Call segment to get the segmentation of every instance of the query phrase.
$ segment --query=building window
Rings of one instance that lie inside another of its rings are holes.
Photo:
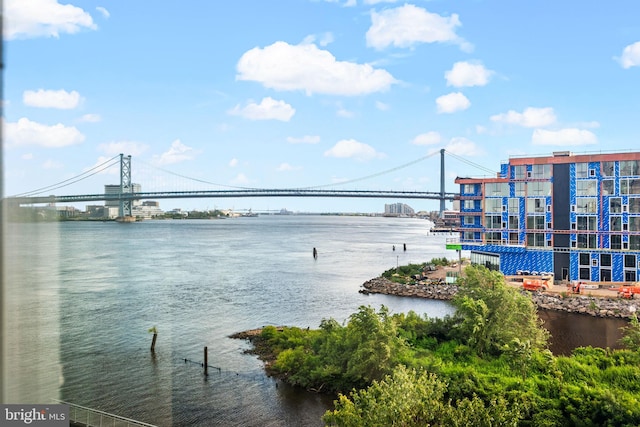
[[[517,165],[519,166],[514,166],[513,171],[514,169],[514,174],[513,178],[517,180],[521,180],[526,178],[526,165]]]
[[[640,198],[634,197],[629,197],[629,201],[628,208],[629,213],[640,213]]]
[[[614,198],[613,197],[609,199],[610,206],[610,210],[609,208],[610,213],[621,213],[622,211],[622,202],[621,198],[618,197]]]
[[[463,193],[466,194],[475,194],[475,184],[464,184],[463,187]]]
[[[577,243],[577,247],[580,248],[596,248],[597,235],[593,234],[578,234],[576,235]]]
[[[545,245],[545,234],[543,233],[527,233],[527,246],[534,247],[544,247]]]
[[[487,244],[500,244],[502,243],[501,238],[501,232],[489,232],[485,233],[485,240]]]
[[[610,238],[610,249],[614,250],[618,250],[622,249],[622,236],[620,235],[611,235]]]
[[[628,282],[635,282],[636,280],[636,271],[634,270],[625,270],[625,281]]]
[[[548,181],[538,181],[536,182],[528,182],[527,196],[547,196],[551,195],[551,183]]]
[[[635,269],[636,267],[636,255],[624,255],[624,267],[626,268],[630,268]]]
[[[519,244],[519,238],[518,233],[509,233],[509,244]]]
[[[633,235],[629,236],[629,249],[632,250],[640,250],[640,235]]]
[[[629,231],[640,231],[640,217],[632,216],[630,216],[629,219]]]
[[[526,212],[529,213],[544,213],[545,211],[545,199],[543,198],[528,198],[526,201]]]
[[[515,230],[519,229],[519,220],[518,216],[516,216],[510,215],[508,218],[508,228],[513,230],[514,228]]]
[[[615,162],[612,162],[606,161],[601,163],[601,174],[604,176],[614,176],[615,172]]]
[[[582,197],[584,198],[576,198],[576,202],[575,211],[577,213],[597,213],[597,200],[594,198],[588,198]]]
[[[524,182],[516,182],[514,185],[515,196],[520,197],[524,197],[526,194],[526,183]]]
[[[464,200],[463,209],[466,210],[475,210],[476,208],[476,201],[474,200]]]
[[[466,225],[473,225],[475,222],[475,217],[471,216],[463,216],[463,224]]]
[[[600,254],[600,265],[603,267],[609,267],[612,265],[611,262],[611,254]]]
[[[635,160],[630,160],[628,161],[620,161],[620,176],[640,176],[640,162]]]
[[[590,254],[588,253],[580,253],[579,256],[579,265],[584,266],[588,266],[590,263]]]
[[[464,232],[463,235],[463,240],[467,241],[471,241],[475,240],[474,232]]]
[[[499,215],[486,215],[485,218],[485,227],[488,229],[496,229],[501,228],[502,222],[502,217]]]
[[[590,280],[590,268],[580,268],[579,271],[579,279],[584,280]]]
[[[532,166],[532,178],[535,179],[547,179],[551,177],[551,165],[549,164],[537,164]]]
[[[597,180],[593,179],[588,179],[586,180],[580,180],[576,182],[576,196],[597,196]]]
[[[610,231],[622,231],[622,217],[618,216],[611,216],[610,219]]]
[[[508,201],[508,211],[511,213],[518,213],[519,211],[519,203],[520,199],[516,198],[509,198]]]
[[[611,269],[601,269],[600,272],[600,281],[603,282],[611,282]]]
[[[620,194],[640,194],[640,180],[636,179],[620,179]]]
[[[613,195],[615,190],[614,181],[614,180],[609,179],[607,180],[603,180],[602,183],[602,195]]]
[[[485,193],[484,193],[486,197],[495,196],[509,196],[509,183],[485,183]]]
[[[527,226],[526,228],[530,230],[541,230],[545,229],[545,217],[541,215],[537,215],[535,216],[527,216]]]
[[[577,230],[585,231],[583,230],[596,231],[597,229],[597,218],[594,216],[576,216]]]
[[[588,168],[589,164],[587,163],[576,163],[575,166],[575,172],[576,178],[587,178],[588,176]]]
[[[485,199],[485,212],[489,213],[493,213],[502,212],[502,199],[500,198],[489,198]]]

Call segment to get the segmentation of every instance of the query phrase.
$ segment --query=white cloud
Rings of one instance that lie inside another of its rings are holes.
[[[375,104],[376,108],[381,111],[388,111],[390,108],[391,107],[387,104],[380,101],[376,101]]]
[[[97,9],[96,10],[100,12],[103,16],[103,17],[108,19],[110,17],[110,13],[109,12],[106,8],[99,6],[95,8]]]
[[[316,144],[320,142],[320,136],[316,136],[306,135],[305,136],[296,138],[297,137],[287,137],[287,142],[294,144]]]
[[[42,108],[71,109],[77,108],[82,100],[80,94],[76,91],[68,92],[64,90],[48,90],[40,89],[37,91],[28,90],[23,92],[23,103],[28,106]]]
[[[195,154],[194,149],[185,145],[178,139],[173,141],[170,148],[159,156],[154,156],[154,163],[158,165],[164,165],[173,164],[193,159]]]
[[[337,143],[323,154],[328,157],[347,158],[353,158],[359,161],[367,161],[372,159],[385,157],[385,154],[377,152],[374,148],[367,144],[359,142],[353,139],[346,140],[342,140]]]
[[[333,33],[329,32],[325,32],[318,36],[314,35],[310,35],[305,37],[302,44],[311,44],[318,40],[318,44],[323,47],[325,47],[330,44],[333,43],[334,39]]]
[[[364,0],[364,4],[371,5],[373,5],[381,3],[395,3],[399,1],[400,0]]]
[[[290,45],[285,42],[280,41],[264,48],[256,47],[244,53],[237,64],[236,80],[257,81],[267,88],[290,91],[303,91],[309,95],[314,93],[351,96],[365,94],[387,90],[396,81],[390,73],[381,69],[374,69],[370,64],[359,64],[351,62],[339,61],[327,50],[322,50],[313,44]]]
[[[484,154],[483,150],[479,147],[472,141],[466,138],[462,137],[453,137],[445,147],[445,150],[451,153],[456,155],[471,156],[478,156]]]
[[[236,177],[231,180],[231,184],[238,185],[245,185],[250,183],[250,179],[243,173],[239,173]]]
[[[597,142],[597,136],[590,131],[574,128],[567,128],[556,131],[553,131],[541,129],[534,130],[532,137],[532,144],[537,145],[571,146],[576,146],[596,144]]]
[[[488,84],[490,77],[495,73],[491,70],[487,70],[482,64],[462,61],[460,62],[456,62],[451,70],[445,72],[445,76],[448,86],[460,87],[481,86]]]
[[[640,41],[639,41],[625,47],[623,51],[622,56],[618,58],[619,62],[624,69],[630,68],[634,66],[640,66]]]
[[[37,146],[51,148],[59,148],[82,143],[86,137],[76,128],[67,126],[60,123],[51,126],[35,122],[26,118],[22,118],[14,123],[5,123],[5,140],[8,147],[14,147]]]
[[[102,120],[100,115],[98,114],[84,114],[80,119],[80,121],[84,122],[93,123],[99,122]]]
[[[541,108],[527,107],[521,114],[513,110],[509,110],[507,113],[503,113],[491,116],[490,120],[497,122],[519,125],[525,127],[542,127],[550,125],[556,122],[556,116],[552,107]]]
[[[108,155],[114,156],[121,153],[127,155],[138,156],[142,154],[148,150],[149,146],[145,144],[139,142],[131,141],[112,141],[114,142],[104,143],[99,145],[98,149]]]
[[[465,110],[469,108],[471,104],[467,97],[460,92],[456,92],[441,96],[436,99],[437,109],[438,113],[453,113],[459,111]]]
[[[94,23],[91,15],[81,8],[68,4],[59,4],[57,0],[5,0],[4,15],[4,37],[9,40],[17,38],[59,37],[60,33],[74,34],[84,29],[90,29],[94,30],[98,27]]]
[[[410,47],[418,43],[450,42],[460,45],[463,50],[471,50],[471,45],[458,36],[455,31],[461,24],[457,14],[453,14],[449,17],[445,17],[410,4],[406,4],[396,8],[383,10],[379,13],[375,11],[371,12],[372,24],[366,34],[367,45],[380,50],[391,45],[403,48]]]
[[[346,118],[353,118],[355,115],[355,113],[351,111],[347,110],[347,109],[340,105],[338,105],[338,109],[336,112],[336,113],[339,117]]]
[[[276,171],[281,172],[292,171],[296,170],[300,170],[303,168],[301,167],[295,167],[285,162],[286,163],[281,163],[276,169]]]
[[[412,144],[417,145],[433,145],[441,143],[441,137],[439,133],[434,131],[429,131],[431,132],[424,133],[416,136],[411,142]]]
[[[230,160],[228,165],[231,167],[236,167],[238,164],[238,160],[235,158],[234,158]]]
[[[251,102],[242,109],[238,104],[229,114],[238,115],[251,120],[278,120],[288,122],[295,113],[295,110],[292,106],[281,100],[275,100],[269,96],[262,99],[261,104],[258,104]]]

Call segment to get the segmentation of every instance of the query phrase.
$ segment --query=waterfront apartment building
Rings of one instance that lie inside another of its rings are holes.
[[[528,157],[513,157],[501,165],[500,171],[495,178],[456,178],[455,182],[460,185],[460,249],[471,251],[471,262],[500,270],[506,275],[514,275],[520,272],[553,272],[556,280],[579,280],[595,282],[634,282],[640,280],[640,152],[588,154],[574,154],[570,152],[555,152],[552,156]]]
[[[415,212],[413,208],[406,204],[400,203],[396,203],[392,204],[385,204],[385,209],[384,216],[414,216]]]

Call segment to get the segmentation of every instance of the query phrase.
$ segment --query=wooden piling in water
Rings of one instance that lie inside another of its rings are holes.
[[[208,350],[206,345],[204,348],[204,375],[207,376],[208,374]]]
[[[155,352],[155,346],[157,338],[157,333],[154,333],[153,335],[152,342],[150,350],[152,353]]]

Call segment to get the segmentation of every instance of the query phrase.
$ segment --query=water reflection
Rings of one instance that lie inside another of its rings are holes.
[[[621,328],[627,325],[628,321],[622,319],[600,318],[584,315],[546,310],[539,310],[539,316],[544,322],[544,327],[551,332],[550,349],[555,355],[569,355],[574,348],[588,346],[616,349],[621,347],[618,342],[622,336]]]

